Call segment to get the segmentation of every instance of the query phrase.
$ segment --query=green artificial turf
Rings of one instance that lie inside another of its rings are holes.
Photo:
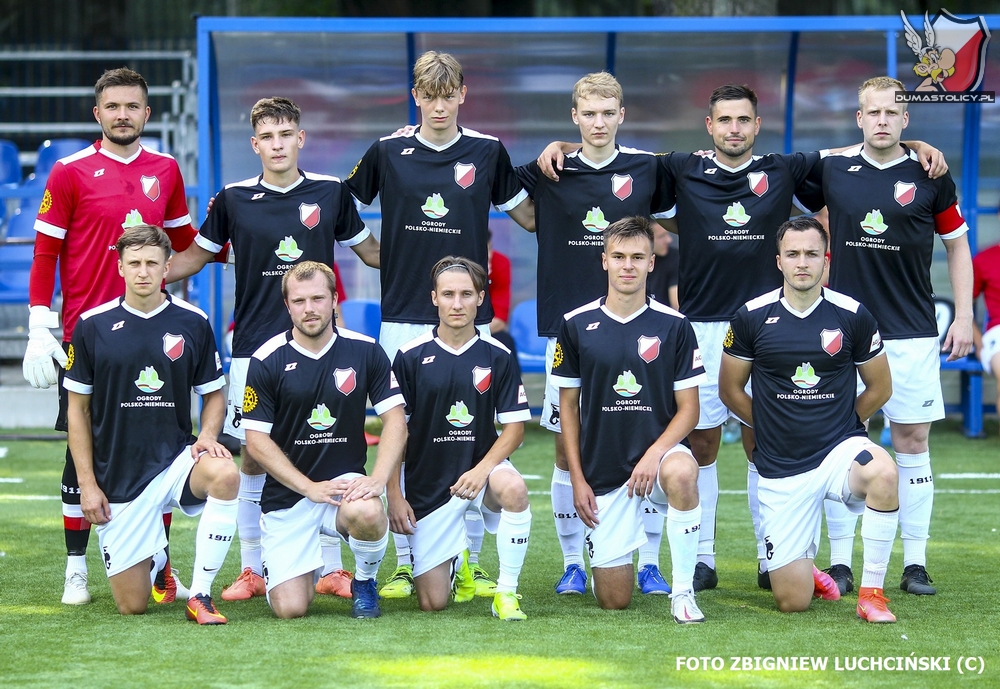
[[[628,611],[602,612],[591,595],[558,597],[552,587],[563,570],[548,497],[552,457],[551,435],[532,425],[512,461],[528,479],[534,523],[519,592],[528,621],[503,624],[490,616],[490,600],[481,598],[436,614],[420,613],[414,599],[382,601],[383,617],[377,620],[350,620],[349,601],[319,596],[304,620],[275,620],[263,599],[226,604],[217,593],[239,573],[239,545],[235,542],[214,590],[221,611],[230,618],[227,626],[201,628],[185,620],[183,603],[151,607],[146,615],[123,619],[115,610],[94,538],[89,553],[91,606],[61,606],[64,554],[58,494],[65,447],[61,442],[0,441],[7,451],[0,464],[0,481],[0,683],[5,686],[118,687],[258,686],[439,687],[681,687],[888,686],[913,687],[1000,686],[1000,611],[994,586],[1000,558],[1000,479],[941,479],[943,473],[1000,473],[1000,445],[995,424],[987,424],[988,440],[966,440],[951,422],[936,424],[931,439],[936,491],[927,566],[940,592],[935,597],[914,597],[897,590],[903,560],[897,539],[885,586],[897,625],[867,625],[855,617],[856,593],[838,602],[815,601],[807,613],[778,614],[769,592],[757,590],[755,550],[745,494],[746,463],[738,445],[724,445],[719,460],[718,589],[697,595],[708,621],[701,625],[679,626],[671,619],[669,597],[636,595]],[[171,537],[172,560],[189,583],[196,522],[175,512]],[[947,670],[846,670],[863,658],[949,658]],[[806,656],[827,660],[826,671],[778,669],[769,663]],[[493,536],[487,536],[480,562],[495,575],[497,564]],[[983,658],[983,674],[958,674],[959,657]],[[669,580],[669,550],[664,537],[660,567]],[[383,579],[395,568],[392,545],[380,573]],[[854,564],[860,578],[861,538],[857,537]],[[828,549],[824,541],[817,559],[820,567],[828,563]],[[345,546],[345,564],[353,562]]]

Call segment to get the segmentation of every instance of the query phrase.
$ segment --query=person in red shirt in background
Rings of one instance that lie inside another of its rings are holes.
[[[987,309],[983,332],[974,324],[974,344],[984,371],[997,377],[1000,372],[1000,243],[978,253],[973,259],[973,295],[975,299],[982,295]],[[998,390],[997,403],[998,414],[1000,412],[1000,390]]]
[[[511,277],[512,273],[510,259],[505,255],[494,250],[492,242],[492,232],[490,232],[488,247],[488,265],[489,291],[494,311],[494,317],[490,324],[490,332],[493,338],[498,340],[511,351],[516,374],[520,379],[521,373],[517,358],[516,345],[509,331],[508,323],[510,310],[511,292]]]

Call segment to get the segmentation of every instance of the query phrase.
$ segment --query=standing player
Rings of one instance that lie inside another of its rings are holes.
[[[478,308],[484,303],[487,274],[481,266],[465,258],[447,256],[436,263],[431,272],[432,300],[439,313],[439,323],[431,331],[402,346],[392,367],[406,402],[409,433],[405,458],[405,499],[398,479],[387,485],[390,522],[395,533],[407,534],[413,559],[413,580],[421,610],[444,610],[453,590],[451,576],[455,575],[454,601],[467,602],[476,594],[476,586],[469,572],[465,515],[471,503],[481,510],[485,528],[496,535],[499,571],[492,607],[493,616],[506,621],[527,619],[519,605],[516,590],[529,539],[531,515],[525,482],[507,458],[522,443],[524,422],[531,419],[526,394],[512,366],[510,352],[495,339],[481,337],[475,325]],[[498,438],[494,419],[504,426]]]
[[[491,203],[528,230],[534,230],[533,207],[515,173],[506,150],[498,139],[457,125],[458,112],[467,92],[460,63],[450,54],[428,51],[414,63],[412,96],[421,113],[422,124],[410,135],[384,137],[370,147],[345,182],[361,206],[369,206],[378,195],[381,203],[381,316],[380,343],[392,360],[401,345],[434,328],[439,318],[425,296],[433,289],[427,277],[436,261],[449,254],[469,257],[481,265],[487,265],[488,223]],[[398,569],[380,591],[382,597],[406,597],[412,593],[410,557],[403,538],[395,538]],[[488,296],[476,319],[485,337],[494,314]]]
[[[292,327],[280,290],[283,274],[299,261],[316,260],[333,265],[335,243],[351,248],[368,265],[379,268],[379,245],[359,217],[350,194],[337,178],[298,170],[297,157],[305,142],[305,131],[299,128],[302,113],[296,104],[285,97],[259,99],[250,112],[250,122],[254,132],[249,142],[262,161],[263,174],[228,185],[218,194],[193,244],[173,261],[172,280],[184,278],[200,270],[220,247],[231,241],[238,258],[236,265],[235,329],[225,432],[245,442],[245,434],[241,425],[247,370],[252,353],[271,337]],[[239,529],[243,572],[234,584],[223,591],[223,600],[242,600],[264,595],[260,543],[261,493],[266,476],[251,450],[241,452]],[[338,566],[318,588],[348,596],[349,577]]]
[[[556,348],[552,379],[560,389],[563,431],[577,513],[588,529],[586,541],[593,571],[595,596],[603,609],[623,609],[630,604],[634,587],[632,552],[646,541],[642,513],[644,497],[666,516],[666,531],[671,552],[673,589],[671,611],[679,624],[704,622],[692,588],[701,512],[697,489],[697,465],[689,449],[681,443],[695,426],[698,414],[698,385],[706,378],[694,332],[682,314],[646,297],[646,277],[653,264],[653,235],[646,217],[629,217],[609,225],[604,232],[605,250],[602,259],[608,282],[608,295],[566,314]]]
[[[677,152],[659,156],[665,178],[666,191],[680,238],[679,310],[692,321],[703,356],[708,382],[700,387],[700,417],[696,430],[688,437],[699,466],[699,491],[703,512],[694,590],[713,588],[719,583],[715,563],[715,523],[719,491],[716,461],[721,439],[721,428],[730,414],[718,397],[718,375],[723,341],[730,319],[746,300],[780,286],[780,278],[771,268],[773,258],[771,240],[775,229],[790,216],[796,192],[820,157],[820,152],[753,155],[753,146],[762,122],[757,113],[757,96],[750,87],[727,84],[712,91],[705,125],[715,147],[712,157]],[[767,567],[756,500],[757,473],[748,456],[748,495],[757,541],[759,568]],[[542,155],[541,163],[547,163],[556,152],[551,145]],[[937,161],[940,152],[927,146],[925,157]],[[752,440],[747,429],[743,447],[752,448]],[[942,172],[940,164],[931,169],[934,174]]]
[[[813,566],[819,538],[824,497],[831,496],[854,513],[863,512],[864,572],[856,614],[867,622],[890,623],[897,619],[887,608],[883,585],[899,515],[896,468],[885,450],[869,440],[862,420],[866,420],[891,396],[892,383],[877,323],[865,307],[849,297],[822,287],[824,271],[829,262],[827,234],[820,223],[808,217],[785,222],[777,231],[778,267],[783,277],[783,286],[750,301],[736,313],[726,337],[720,377],[720,394],[726,405],[755,432],[754,462],[760,475],[758,490],[770,581],[775,600],[782,613],[806,610],[815,594],[831,601],[841,598],[836,581]],[[856,396],[856,380],[859,374],[867,388]],[[754,394],[752,400],[744,388],[751,377]]]
[[[351,583],[354,618],[371,618],[380,616],[375,578],[388,541],[388,521],[381,497],[402,453],[406,435],[403,400],[392,378],[388,358],[373,339],[332,325],[337,298],[333,271],[323,263],[306,261],[293,266],[282,278],[281,291],[294,327],[271,338],[253,354],[247,380],[243,412],[248,446],[268,474],[261,497],[263,568],[270,605],[279,618],[303,617],[314,595],[316,580],[323,563],[320,534],[335,536],[348,543],[356,558],[357,572]],[[368,397],[382,419],[384,427],[373,474],[365,477],[366,449],[364,426]]]
[[[904,553],[904,568],[900,588],[913,595],[936,594],[926,570],[926,550],[934,493],[928,441],[931,422],[945,417],[939,370],[940,352],[950,350],[949,361],[965,357],[972,347],[972,266],[966,226],[957,202],[955,185],[950,175],[928,180],[915,153],[899,140],[909,118],[905,103],[896,103],[894,93],[906,90],[901,82],[886,76],[866,80],[859,89],[858,127],[864,132],[864,144],[823,160],[816,173],[822,177],[818,190],[802,199],[815,208],[828,205],[832,240],[830,287],[860,301],[870,309],[880,326],[893,378],[893,393],[883,412],[889,420],[899,473],[899,517]],[[930,274],[935,233],[943,239],[957,314],[943,345],[939,344]],[[851,563],[856,517],[830,504],[831,573],[844,591],[852,587]]]
[[[64,367],[68,347],[79,315],[122,294],[122,280],[116,268],[115,244],[125,228],[144,223],[165,228],[175,250],[184,250],[194,238],[181,173],[173,157],[141,147],[139,138],[150,115],[147,84],[141,75],[125,67],[106,71],[96,83],[94,116],[102,126],[102,139],[84,150],[58,161],[50,174],[34,227],[37,233],[29,285],[29,340],[23,363],[24,378],[35,388],[46,388],[60,381],[56,430],[66,431],[66,394],[53,364],[53,357]],[[88,603],[86,552],[91,526],[83,517],[74,462],[67,447],[61,491],[67,558],[63,603],[76,605]],[[172,602],[178,594],[178,581],[168,566],[160,573],[152,594],[157,602]],[[58,326],[58,314],[50,310],[58,258],[63,299],[63,342],[61,346],[49,330]],[[163,514],[164,525],[169,533],[171,511]]]
[[[617,145],[616,133],[625,116],[622,88],[617,80],[605,71],[586,75],[575,84],[572,96],[571,118],[580,130],[582,145],[568,153],[558,184],[541,173],[537,161],[518,168],[518,175],[534,202],[538,245],[537,282],[539,335],[548,339],[546,350],[546,382],[540,424],[555,433],[555,459],[551,487],[554,520],[564,560],[564,573],[555,588],[559,594],[583,594],[586,589],[587,576],[583,565],[584,525],[573,506],[573,491],[560,424],[559,390],[552,380],[553,355],[564,314],[605,294],[607,280],[599,259],[604,246],[603,231],[612,223],[626,217],[668,211],[670,204],[660,202],[658,162],[652,153]],[[670,594],[670,587],[659,572],[659,552],[664,518],[648,502],[644,507],[644,519],[648,540],[639,550],[638,583],[643,593]]]
[[[225,409],[221,364],[206,314],[160,290],[169,267],[170,239],[160,228],[140,224],[127,230],[116,242],[119,274],[125,278],[125,295],[81,314],[69,349],[64,385],[68,392],[69,443],[79,480],[83,517],[95,525],[114,600],[122,615],[144,614],[148,603],[151,573],[167,542],[161,518],[164,508],[177,507],[190,516],[201,513],[196,537],[194,571],[186,616],[200,624],[225,624],[227,619],[214,608],[211,597],[212,583],[227,554],[236,525],[238,474],[229,452],[217,440]],[[191,390],[202,396],[201,432],[197,440],[191,436]]]

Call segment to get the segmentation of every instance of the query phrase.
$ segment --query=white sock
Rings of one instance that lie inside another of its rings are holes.
[[[497,580],[497,592],[516,592],[519,577],[523,564],[528,545],[532,515],[529,508],[522,512],[510,512],[502,509],[496,535],[497,549],[499,561],[499,574]]]
[[[701,524],[698,541],[697,561],[705,564],[715,570],[715,544],[716,514],[719,492],[717,465],[714,461],[710,466],[699,467],[699,474],[697,482],[701,511]]]
[[[748,462],[747,479],[747,486],[748,504],[753,526],[756,544],[759,571],[763,572],[767,571],[766,548],[763,540],[762,521],[760,515],[760,506],[758,494],[759,474],[753,462]]]
[[[858,515],[851,512],[842,502],[831,500],[824,500],[827,523],[828,535],[831,550],[830,559],[830,566],[843,565],[851,568],[853,559],[853,551]]]
[[[872,509],[866,506],[861,528],[864,553],[864,566],[861,587],[883,588],[885,577],[899,518],[899,511],[883,512]]]
[[[388,529],[378,541],[362,541],[350,536],[348,540],[351,550],[355,557],[355,579],[363,581],[375,578],[386,551],[388,540]]]
[[[236,518],[238,523],[241,551],[241,569],[249,568],[257,575],[262,575],[260,539],[261,535],[260,525],[261,513],[260,502],[262,489],[266,478],[266,474],[251,475],[240,472],[240,486],[238,494],[239,505]]]
[[[76,556],[67,556],[67,561],[65,575],[66,579],[73,573],[80,573],[87,574],[88,570],[85,555],[80,555]]]
[[[167,558],[165,550],[160,550],[153,556],[151,566],[150,573],[151,587],[155,582],[157,575],[161,569],[163,569],[167,562]]]
[[[680,511],[668,506],[667,510],[666,527],[669,548],[671,556],[672,572],[672,589],[674,593],[693,590],[693,577],[697,558],[699,525],[702,520],[703,511],[700,504],[694,508],[686,511]]]
[[[896,454],[899,477],[899,523],[903,545],[904,568],[913,564],[926,566],[926,548],[933,505],[934,487],[930,463],[929,452],[914,454]]]
[[[190,596],[201,594],[211,595],[211,586],[228,553],[237,525],[238,506],[242,501],[238,499],[230,500],[220,500],[209,496],[199,521],[195,547],[194,571],[190,588]]]
[[[321,552],[324,564],[322,569],[321,576],[325,576],[337,570],[343,570],[343,565],[341,547],[341,538],[321,533],[320,536]]]
[[[645,499],[642,502],[642,518],[647,541],[638,548],[638,565],[640,569],[646,565],[654,565],[659,568],[659,555],[664,525],[664,517],[649,500]]]
[[[397,567],[408,566],[412,566],[412,560],[410,550],[409,542],[406,536],[401,534],[393,533],[392,536],[396,554],[397,562]]]
[[[485,528],[482,516],[479,510],[471,509],[466,511],[465,516],[465,522],[467,533],[470,554],[469,561],[470,565],[478,563],[483,541]]]
[[[573,499],[573,491],[569,473],[554,466],[551,487],[551,499],[557,534],[564,560],[564,568],[574,564],[583,567],[584,525],[577,515]]]

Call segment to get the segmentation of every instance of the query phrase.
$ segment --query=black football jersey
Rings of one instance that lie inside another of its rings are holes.
[[[91,396],[94,471],[98,484],[111,503],[130,502],[195,439],[192,435],[191,390],[202,395],[221,389],[225,383],[213,333],[205,313],[177,297],[168,295],[161,306],[147,314],[128,307],[122,297],[83,313],[77,323],[68,355],[64,387],[70,391]]]
[[[756,443],[753,455],[758,472],[766,478],[780,478],[803,473],[816,468],[833,448],[848,437],[867,435],[856,411],[857,367],[882,353],[883,345],[875,318],[857,300],[825,288],[821,298],[803,314],[795,311],[785,302],[780,288],[750,301],[736,313],[724,342],[724,353],[752,362],[752,408]]]
[[[345,182],[360,204],[367,207],[378,195],[381,205],[381,315],[384,322],[438,323],[437,311],[430,299],[431,285],[430,270],[437,261],[447,255],[465,256],[485,267],[487,263],[488,225],[491,204],[503,211],[510,211],[528,197],[515,173],[506,150],[497,138],[462,127],[457,139],[443,146],[436,146],[419,137],[419,127],[413,135],[385,137],[371,146]],[[476,324],[490,323],[494,315],[487,290],[485,301],[478,311]]]
[[[358,215],[352,196],[336,177],[301,172],[300,180],[284,190],[267,183],[260,176],[227,185],[216,197],[212,207],[196,238],[198,245],[211,252],[219,252],[227,241],[231,241],[235,257],[236,276],[233,349],[233,357],[246,358],[271,337],[292,327],[281,293],[281,277],[299,261],[314,260],[332,266],[334,261],[334,245],[353,246],[365,240],[370,234]]]
[[[504,424],[529,421],[531,417],[524,388],[512,364],[512,355],[506,347],[494,339],[475,336],[458,351],[438,340],[436,329],[404,345],[397,354],[392,368],[406,402],[409,432],[405,460],[405,495],[418,521],[451,500],[449,489],[461,475],[479,463],[499,438],[494,421]]]
[[[392,377],[388,357],[372,338],[346,329],[336,329],[335,335],[321,353],[312,353],[295,343],[290,330],[275,336],[255,351],[250,361],[243,406],[243,428],[268,433],[297,469],[313,481],[329,480],[348,472],[365,473],[367,446],[364,435],[367,399],[379,415],[404,402]],[[267,475],[261,498],[261,509],[265,513],[294,506],[303,496]]]
[[[775,269],[775,233],[780,224],[788,220],[796,189],[807,177],[811,168],[819,159],[819,152],[805,153],[756,155],[737,168],[729,168],[716,159],[683,153],[671,153],[658,157],[665,170],[668,206],[674,203],[680,241],[678,294],[680,311],[693,321],[727,321],[748,299],[781,285],[781,273]]]
[[[636,313],[623,320],[609,311],[601,298],[565,315],[555,352],[552,379],[556,387],[581,387],[581,458],[584,475],[595,495],[604,495],[627,483],[636,464],[666,428],[677,411],[674,391],[694,387],[707,380],[693,327],[682,314],[652,299]]]
[[[662,203],[660,166],[652,153],[625,147],[616,147],[616,152],[600,165],[589,161],[578,151],[567,156],[558,183],[540,174],[536,161],[517,168],[518,177],[534,200],[538,248],[537,271],[537,324],[540,337],[557,337],[565,313],[606,294],[608,282],[601,260],[604,245],[602,232],[610,224],[625,217],[666,213],[673,203]]]
[[[862,302],[875,317],[885,339],[937,337],[930,270],[936,233],[944,239],[957,239],[968,230],[957,204],[956,188],[950,173],[933,180],[928,178],[915,153],[907,149],[905,156],[886,164],[879,164],[867,156],[859,145],[840,154],[826,156],[816,167],[801,197],[806,206],[817,209],[826,204],[829,208],[831,243],[830,287]]]
[[[663,304],[669,305],[669,288],[678,286],[679,276],[679,249],[674,243],[665,256],[655,256],[653,270],[647,273],[646,291],[648,295]]]

